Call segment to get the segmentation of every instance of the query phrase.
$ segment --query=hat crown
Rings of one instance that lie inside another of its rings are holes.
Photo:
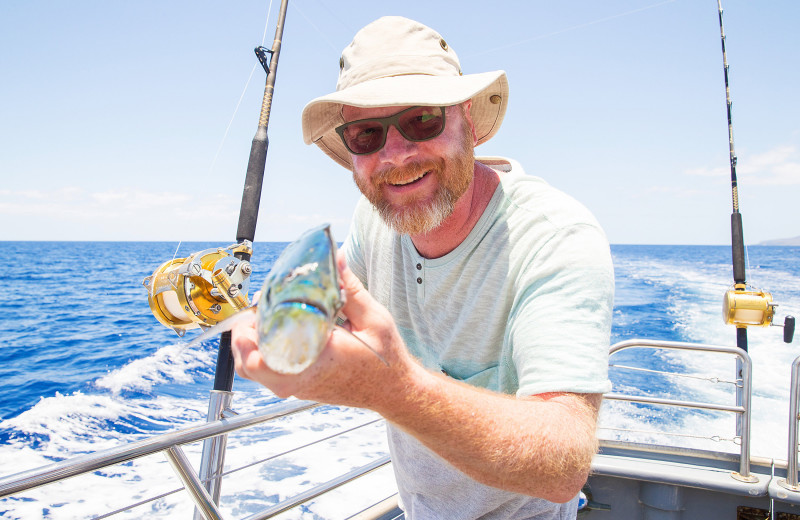
[[[337,84],[337,92],[361,83],[380,78],[406,75],[461,76],[461,68],[457,55],[436,31],[418,22],[400,16],[387,16],[374,21],[358,32],[348,47],[344,49],[340,61],[340,72]]]

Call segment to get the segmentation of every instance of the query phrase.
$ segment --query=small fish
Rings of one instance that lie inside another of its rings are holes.
[[[336,245],[327,224],[308,231],[285,249],[274,264],[263,285],[258,305],[257,327],[259,350],[266,364],[274,371],[286,374],[300,373],[317,359],[335,325],[336,315],[344,304],[336,263]]]
[[[339,286],[339,278],[336,262],[336,246],[328,225],[322,225],[305,232],[301,237],[287,246],[275,262],[262,287],[261,295],[257,303],[210,328],[191,342],[189,346],[195,345],[220,333],[230,329],[255,309],[259,352],[269,368],[282,374],[299,374],[317,359],[336,324],[337,314],[344,304],[344,295]],[[371,347],[357,336],[353,336],[388,366],[387,362]],[[348,329],[339,328],[351,334]]]

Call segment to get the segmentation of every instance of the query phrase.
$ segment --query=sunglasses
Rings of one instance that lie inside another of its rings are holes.
[[[375,153],[384,147],[389,127],[393,125],[406,140],[414,142],[419,142],[432,139],[440,135],[445,127],[445,107],[425,106],[418,106],[409,108],[387,117],[369,118],[349,122],[335,128],[349,152],[355,155],[365,155]]]

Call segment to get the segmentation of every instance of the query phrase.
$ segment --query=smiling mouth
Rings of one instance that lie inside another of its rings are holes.
[[[420,180],[428,174],[430,170],[421,173],[416,177],[411,179],[398,182],[389,182],[390,185],[395,186],[404,186],[412,184]]]

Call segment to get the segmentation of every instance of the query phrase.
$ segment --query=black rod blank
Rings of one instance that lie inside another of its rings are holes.
[[[252,141],[243,192],[236,237],[237,242],[254,240],[263,182],[268,146],[267,132],[277,70],[288,0],[282,0],[272,51],[268,51],[271,55],[257,131]],[[231,332],[221,334],[215,373],[214,390],[231,392],[234,379],[234,362],[231,350]],[[243,260],[250,260],[250,255],[246,253],[236,253],[235,256]]]
[[[723,10],[721,4],[721,0],[717,0],[724,70],[724,80],[725,84],[728,130],[732,197],[733,211],[731,215],[732,259],[735,290],[745,290],[746,286],[745,257],[742,217],[739,211],[738,182],[736,172],[737,158],[735,153],[732,120],[732,107],[729,83],[729,69],[725,43],[726,39],[723,24]],[[747,332],[746,327],[738,327],[737,332],[737,346],[744,351],[748,350]]]

